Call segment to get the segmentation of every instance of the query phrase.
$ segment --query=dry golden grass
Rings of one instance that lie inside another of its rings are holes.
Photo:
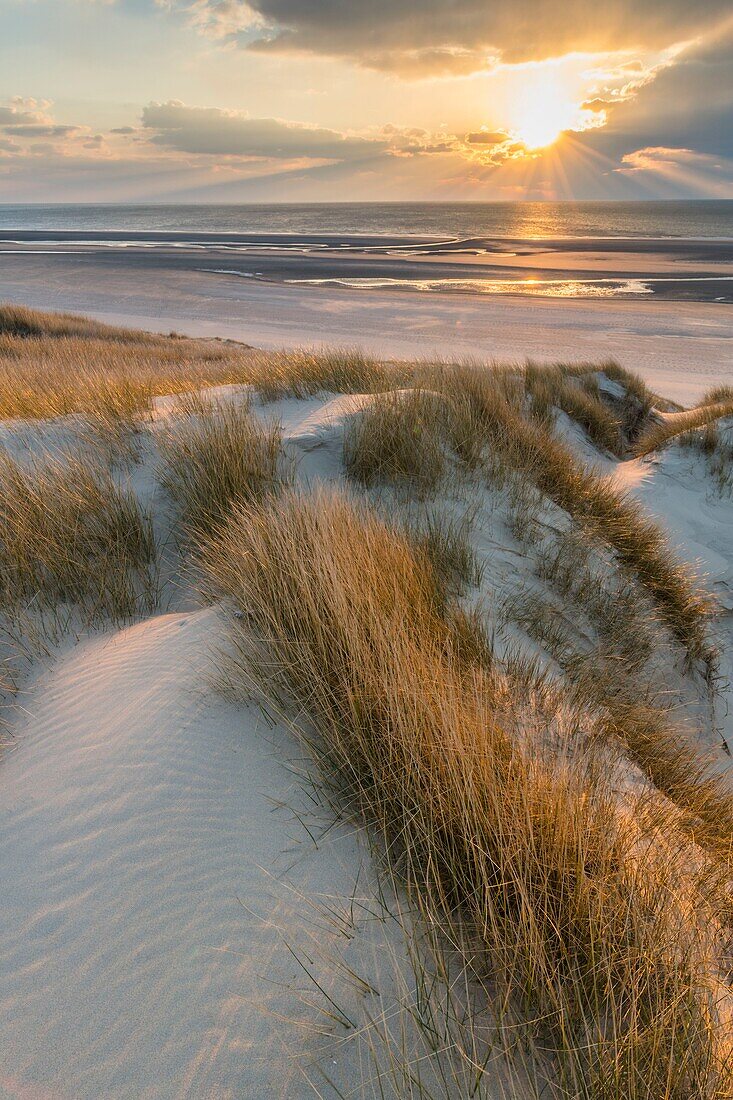
[[[156,602],[156,553],[151,521],[131,492],[120,489],[103,466],[92,463],[88,457],[41,461],[25,468],[4,455],[0,459],[0,584],[3,610],[15,612],[24,607],[44,612],[78,607],[86,622],[114,621],[123,622],[152,609]]]
[[[80,412],[105,427],[124,425],[147,411],[154,396],[195,390],[204,386],[246,381],[254,356],[238,345],[151,335],[109,327],[85,319],[3,307],[0,311],[0,418],[49,418]]]
[[[699,428],[693,428],[680,434],[676,439],[680,447],[688,448],[710,458],[718,449],[720,445],[720,435],[717,421],[711,421]]]
[[[733,400],[728,399],[721,402],[701,405],[652,424],[636,443],[635,450],[636,457],[643,457],[662,448],[674,439],[683,434],[702,427],[722,418],[733,415]]]
[[[686,729],[673,720],[671,705],[659,702],[665,693],[652,690],[651,683],[639,674],[661,643],[653,614],[637,588],[599,568],[599,550],[577,530],[570,530],[547,540],[538,552],[538,572],[562,601],[562,613],[554,604],[533,594],[518,593],[504,604],[505,614],[537,641],[565,669],[567,694],[597,715],[600,732],[622,747],[624,754],[647,776],[651,783],[682,811],[681,826],[702,846],[727,868],[733,866],[733,790],[728,780],[717,772],[713,756],[694,744],[695,729]],[[597,632],[597,643],[589,649],[578,632],[579,617],[583,617]]]
[[[596,633],[599,651],[626,670],[640,671],[650,658],[654,649],[661,642],[658,618],[651,603],[634,580],[617,575],[602,546],[579,528],[571,527],[558,533],[549,534],[537,547],[537,575],[550,586],[571,616],[578,609]]]
[[[449,517],[438,511],[427,512],[422,522],[411,526],[410,533],[418,552],[427,554],[436,575],[449,595],[458,595],[470,586],[478,586],[482,580],[483,568],[470,542],[470,515],[464,515],[461,519]]]
[[[410,389],[376,395],[372,403],[352,418],[344,437],[344,460],[348,476],[366,486],[382,484],[403,484],[422,496],[435,489],[443,476],[446,468],[445,444],[447,407],[444,400],[428,391]]]
[[[496,470],[514,469],[563,510],[592,537],[599,539],[612,549],[619,564],[639,581],[652,597],[672,634],[687,648],[691,658],[714,668],[715,654],[708,637],[708,625],[713,609],[709,597],[703,592],[687,564],[677,561],[658,525],[644,514],[644,508],[614,486],[610,478],[588,471],[569,447],[540,423],[523,416],[522,402],[507,385],[497,385],[491,374],[473,367],[462,367],[445,373],[441,383],[454,408],[468,407],[475,448],[480,440]]]
[[[614,361],[606,361],[593,368],[606,375],[606,377],[622,386],[626,392],[637,400],[641,406],[648,410],[656,403],[656,395],[650,391],[639,375],[622,367]]]
[[[689,430],[680,434],[676,439],[679,446],[703,456],[705,460],[708,473],[713,479],[719,494],[730,493],[733,486],[733,444],[730,431],[719,431],[719,421],[710,421],[701,428]]]
[[[658,396],[651,391],[643,380],[640,375],[623,367],[613,360],[607,360],[599,363],[589,363],[559,364],[548,369],[552,371],[559,371],[564,377],[574,377],[580,379],[598,378],[601,374],[621,386],[628,396],[634,398],[636,402],[647,410],[657,403]],[[663,406],[667,404],[666,399],[661,399]]]
[[[232,345],[133,334],[72,317],[0,308],[0,416],[50,416],[80,411],[101,437],[125,441],[157,393],[189,394],[169,430],[160,432],[161,474],[200,558],[207,590],[233,605],[231,675],[262,691],[284,712],[303,716],[330,775],[338,774],[347,803],[373,824],[391,865],[428,923],[464,949],[466,967],[492,995],[490,1019],[469,1019],[471,1067],[477,1090],[492,1023],[555,1064],[556,1097],[599,1100],[718,1100],[733,1095],[724,927],[729,925],[733,798],[636,675],[656,643],[657,618],[710,671],[716,658],[708,637],[710,603],[641,508],[584,465],[550,429],[552,408],[564,408],[603,449],[628,443],[654,400],[638,379],[610,363],[601,367],[630,397],[609,409],[590,365],[543,370],[387,366],[352,351],[265,355]],[[331,392],[373,392],[378,397],[347,431],[344,459],[358,484],[396,483],[430,493],[457,458],[505,493],[525,555],[548,501],[568,515],[572,530],[538,565],[572,615],[584,616],[599,639],[596,651],[576,651],[577,633],[548,601],[526,601],[513,612],[565,669],[564,678],[515,652],[497,656],[481,612],[458,606],[455,597],[482,577],[465,525],[436,512],[414,528],[378,517],[367,505],[335,493],[303,498],[289,489],[278,429],[259,425],[248,408],[209,404],[196,391],[223,382],[249,383],[264,400]],[[155,552],[149,520],[103,469],[72,459],[24,470],[8,459],[0,472],[0,575],[6,606],[79,607],[89,620],[125,619],[153,605]],[[638,786],[623,783],[632,767]]]
[[[186,419],[175,422],[171,428],[158,438],[161,461],[159,477],[178,509],[188,538],[195,541],[210,535],[224,520],[234,504],[257,500],[281,487],[287,479],[280,430],[277,425],[263,426],[253,415],[248,405],[216,405],[197,402]]]
[[[733,386],[729,385],[722,385],[712,388],[706,392],[698,404],[699,406],[708,405],[717,405],[723,403],[733,402]]]
[[[282,704],[304,710],[317,725],[325,757],[341,774],[353,804],[376,825],[392,861],[429,920],[470,931],[474,970],[490,973],[502,1022],[553,1054],[563,1095],[614,1100],[721,1098],[732,1090],[729,1037],[719,1014],[719,893],[667,804],[648,795],[620,802],[607,769],[582,751],[551,750],[519,733],[516,692],[500,673],[468,668],[456,655],[454,633],[442,617],[439,585],[426,555],[416,553],[407,535],[340,495],[286,496],[275,502],[238,508],[218,539],[203,550],[210,587],[231,600],[244,616],[232,624],[241,673]]]
[[[260,370],[251,375],[252,383],[263,400],[272,401],[285,397],[305,398],[328,392],[335,393],[370,393],[391,389],[403,383],[411,374],[410,368],[401,368],[394,364],[385,364],[366,355],[357,348],[344,348],[274,354],[263,359]]]
[[[576,378],[579,383],[607,406],[620,424],[623,448],[631,447],[647,425],[653,408],[675,411],[680,407],[661,396],[650,391],[640,376],[612,361],[607,361],[599,364],[561,365],[556,368],[563,376]],[[600,381],[602,376],[620,386],[623,392],[622,396],[615,396],[609,389],[601,390]]]
[[[622,453],[624,444],[621,422],[600,397],[598,386],[593,375],[577,376],[570,375],[561,368],[544,368],[529,364],[525,370],[525,384],[535,407],[542,409],[552,405],[559,408],[583,428],[593,443],[600,449],[618,456]]]
[[[0,419],[23,418],[48,418],[79,412],[111,430],[146,413],[154,396],[193,392],[206,387],[235,383],[252,385],[262,399],[270,401],[289,396],[303,398],[325,392],[374,392],[393,388],[412,376],[412,368],[380,363],[355,349],[264,353],[230,342],[155,335],[108,326],[83,317],[42,312],[15,306],[0,306]]]
[[[648,660],[652,643],[643,637],[644,618],[635,611],[631,592],[625,606],[614,606],[612,594],[605,594],[600,587],[576,589],[568,594],[572,604],[561,609],[535,593],[518,592],[506,600],[501,611],[504,617],[524,630],[566,672],[565,696],[597,716],[598,731],[622,749],[624,755],[644,773],[652,784],[681,811],[679,826],[723,865],[725,875],[733,868],[733,790],[728,779],[717,772],[713,754],[700,750],[694,742],[694,732],[676,724],[668,706],[662,706],[638,675],[639,657],[634,648],[637,644]],[[592,650],[578,648],[577,610],[597,622],[599,603],[603,607],[599,646]]]
[[[119,340],[125,343],[148,343],[156,339],[145,333],[120,327],[109,326],[81,315],[60,313],[52,313],[14,305],[0,305],[0,336],[19,337],[24,338],[46,336],[51,338],[72,337],[88,338],[95,337],[108,340]]]
[[[688,832],[696,844],[708,850],[722,865],[727,875],[733,867],[733,791],[728,780],[716,772],[712,756],[700,751],[683,729],[677,728],[666,711],[640,695],[638,685],[618,674],[618,669],[597,664],[585,670],[581,685],[601,708],[601,722],[604,733],[617,739],[630,759],[645,773],[653,784],[683,812],[680,826]]]
[[[447,447],[473,468],[483,463],[495,481],[505,482],[510,470],[566,512],[586,533],[610,547],[620,565],[640,583],[653,600],[672,634],[685,646],[692,661],[700,660],[712,674],[717,654],[708,637],[708,624],[714,608],[687,564],[676,560],[660,527],[645,515],[642,506],[616,488],[611,480],[586,469],[578,457],[545,424],[526,413],[524,379],[510,370],[493,370],[472,366],[437,369],[422,377],[427,390],[416,390],[406,399],[397,393],[378,398],[356,421],[344,448],[348,472],[367,485],[377,480],[413,480],[425,493],[436,485],[443,471]]]

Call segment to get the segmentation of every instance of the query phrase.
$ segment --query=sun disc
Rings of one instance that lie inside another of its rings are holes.
[[[528,82],[514,104],[514,132],[519,140],[530,150],[545,148],[555,142],[565,130],[572,128],[578,113],[578,108],[560,81],[546,77]]]

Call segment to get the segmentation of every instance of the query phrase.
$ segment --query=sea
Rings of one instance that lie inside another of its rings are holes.
[[[733,304],[733,200],[623,202],[373,203],[194,205],[0,205],[0,259],[9,279],[30,262],[59,274],[65,261],[70,272],[79,271],[78,263],[95,264],[99,271],[125,267],[130,277],[143,266],[221,278],[355,292],[386,291],[576,298],[661,298]],[[582,256],[597,252],[609,255],[606,267],[582,262]],[[533,265],[532,256],[546,259]],[[574,252],[575,262],[564,259]]]
[[[475,238],[524,239],[555,238],[733,240],[733,200],[698,200],[686,201],[590,202],[442,202],[183,205],[0,205],[0,231],[153,233],[158,234],[268,234],[427,238],[445,240]]]

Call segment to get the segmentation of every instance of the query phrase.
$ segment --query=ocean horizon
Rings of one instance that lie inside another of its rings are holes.
[[[479,237],[506,239],[570,238],[665,239],[733,239],[733,200],[566,201],[528,202],[433,202],[178,204],[0,204],[0,231],[186,234],[315,234],[321,236],[411,237],[452,240]]]

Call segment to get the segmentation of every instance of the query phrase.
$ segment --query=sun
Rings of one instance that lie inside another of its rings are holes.
[[[566,130],[583,128],[583,110],[573,100],[559,74],[544,73],[533,78],[529,73],[510,110],[512,133],[531,151],[541,149],[553,144]]]

